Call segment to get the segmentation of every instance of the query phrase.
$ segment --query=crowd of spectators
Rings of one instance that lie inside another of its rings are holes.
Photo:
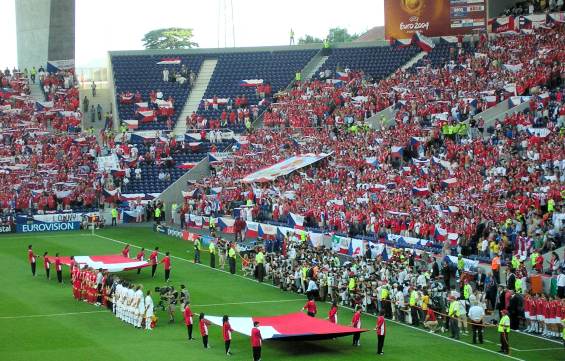
[[[532,0],[528,1],[519,1],[513,6],[505,9],[500,15],[503,16],[514,16],[529,15],[537,13],[548,12],[546,11],[553,12],[564,11],[565,9],[563,0],[550,0],[546,1],[538,0]]]
[[[562,206],[565,152],[563,134],[565,108],[562,90],[554,87],[561,80],[563,52],[563,27],[557,26],[530,34],[483,39],[475,46],[476,52],[460,52],[457,59],[437,68],[399,70],[394,76],[375,84],[358,72],[349,71],[346,80],[331,82],[316,80],[296,83],[293,88],[277,96],[264,115],[264,123],[277,129],[261,129],[246,137],[230,159],[215,168],[215,176],[200,185],[200,196],[188,200],[191,212],[207,215],[213,210],[221,214],[229,213],[231,207],[251,200],[253,220],[287,223],[290,213],[303,215],[305,226],[356,236],[381,237],[388,233],[425,239],[433,246],[457,249],[458,253],[479,255],[487,259],[499,254],[507,258],[518,252],[525,257],[536,249],[551,250],[563,243]],[[243,185],[240,180],[248,174],[296,155],[305,153],[330,154],[327,158],[316,164],[270,182]],[[531,95],[529,109],[485,125],[482,119],[473,116],[481,110],[485,91],[495,93],[498,101],[507,100],[512,94],[507,90],[510,83],[516,87],[514,93]],[[369,130],[363,120],[392,104],[397,109],[394,127],[383,123],[374,130]],[[513,70],[502,64],[521,65]],[[446,117],[432,117],[445,111]]]
[[[97,178],[95,158],[99,149],[95,137],[81,132],[80,121],[78,92],[73,72],[66,70],[48,73],[41,67],[37,73],[34,67],[31,72],[23,71],[4,72],[0,80],[3,86],[0,101],[0,182],[1,186],[0,207],[6,214],[16,211],[35,211],[60,210],[74,208],[91,208],[97,206],[101,187],[96,182]],[[38,86],[44,90],[45,102],[37,101],[29,96],[31,86]]]

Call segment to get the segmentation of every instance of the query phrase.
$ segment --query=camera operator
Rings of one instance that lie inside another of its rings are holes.
[[[183,305],[189,302],[190,302],[190,295],[187,288],[186,288],[184,284],[180,286],[179,304],[183,307]]]
[[[167,310],[169,317],[169,323],[174,323],[174,320],[175,310],[178,300],[179,293],[175,290],[173,286],[169,287],[168,286],[167,292],[166,290],[165,297],[167,306]]]

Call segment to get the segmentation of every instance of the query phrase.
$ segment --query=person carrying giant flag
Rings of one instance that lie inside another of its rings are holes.
[[[153,279],[157,267],[158,259],[157,260],[158,255],[159,247],[155,247],[154,251],[151,253],[149,259],[150,259],[150,263],[152,267],[152,270],[151,275]]]
[[[254,321],[253,326],[251,333],[251,340],[253,359],[255,361],[260,361],[261,359],[262,337],[261,332],[259,328],[259,323],[258,321]]]
[[[351,321],[352,327],[360,329],[361,327],[361,306],[357,305],[353,316]],[[360,346],[360,333],[355,333],[353,336],[353,346],[358,347]]]

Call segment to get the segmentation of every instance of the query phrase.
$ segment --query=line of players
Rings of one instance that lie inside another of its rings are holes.
[[[559,330],[563,320],[565,320],[565,299],[561,299],[553,298],[542,295],[536,295],[532,296],[528,294],[524,297],[524,313],[528,327],[524,330],[527,332],[540,334],[546,337],[560,337],[560,332]]]
[[[117,317],[123,321],[131,324],[137,328],[142,328],[145,322],[145,330],[151,330],[155,325],[156,319],[154,313],[154,305],[149,289],[144,297],[143,285],[134,285],[126,281],[122,281],[118,279],[116,282],[116,286],[112,296],[113,312]]]
[[[126,281],[114,278],[113,282],[108,282],[109,274],[101,269],[97,270],[87,267],[81,268],[75,264],[71,264],[71,277],[73,288],[73,295],[75,299],[93,304],[97,306],[103,306],[109,308],[117,317],[123,321],[133,325],[137,328],[141,328],[144,321],[146,330],[154,328],[156,320],[154,313],[154,305],[149,289],[144,297],[143,286],[139,285],[136,286]]]

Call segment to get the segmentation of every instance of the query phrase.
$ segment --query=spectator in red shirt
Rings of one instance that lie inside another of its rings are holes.
[[[231,351],[230,347],[231,341],[231,334],[233,330],[230,325],[228,316],[224,314],[223,319],[223,323],[222,328],[224,341],[225,345],[225,349],[226,355],[231,355]]]
[[[255,361],[260,361],[261,357],[262,338],[261,333],[259,327],[259,323],[258,321],[254,321],[254,322],[251,334],[251,343],[252,347],[253,359]]]

